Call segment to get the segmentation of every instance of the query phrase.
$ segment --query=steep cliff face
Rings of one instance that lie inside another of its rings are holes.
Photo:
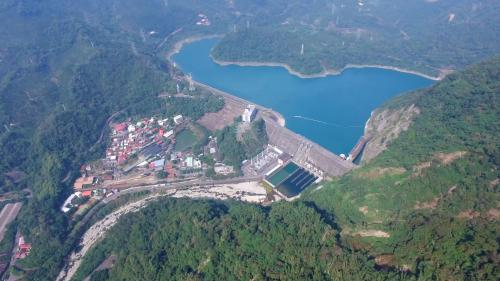
[[[365,164],[385,150],[390,143],[400,135],[400,133],[408,129],[414,118],[420,113],[420,109],[413,104],[398,109],[386,108],[377,109],[373,112],[365,127],[365,131],[364,135],[367,139],[371,139],[366,143],[363,153],[361,162]]]

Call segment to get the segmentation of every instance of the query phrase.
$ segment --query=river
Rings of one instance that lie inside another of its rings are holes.
[[[374,68],[347,69],[340,74],[317,78],[300,78],[291,74],[285,69],[281,67],[263,66],[238,66],[234,65],[224,66],[215,63],[210,56],[211,50],[216,43],[218,39],[207,39],[187,44],[176,54],[171,57],[183,71],[192,75],[193,79],[252,102],[270,108],[282,114],[286,120],[286,126],[293,131],[306,137],[337,154],[343,153],[347,154],[363,133],[365,124],[373,110],[392,97],[396,96],[409,91],[430,86],[434,81],[415,75],[386,69]]]

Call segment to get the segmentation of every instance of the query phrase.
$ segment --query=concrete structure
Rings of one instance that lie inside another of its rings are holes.
[[[287,153],[293,156],[293,160],[300,165],[304,165],[310,162],[330,176],[341,176],[357,166],[349,161],[343,160],[338,156],[317,144],[293,132],[286,128],[281,126],[276,122],[268,117],[264,117],[266,124],[266,129],[270,144],[278,147]]]
[[[191,156],[187,157],[186,156],[185,164],[186,162],[186,167],[191,168],[194,166],[194,161],[193,157],[189,157]]]
[[[226,165],[222,163],[216,163],[214,166],[214,170],[216,174],[226,175],[234,173],[234,168],[231,166]]]
[[[24,238],[22,235],[19,239],[17,247],[17,251],[15,255],[15,259],[23,259],[27,257],[31,251],[32,245],[31,243],[26,243]]]
[[[127,130],[127,127],[125,123],[118,123],[120,124],[116,124],[114,127],[114,130],[118,132],[121,132],[125,130],[126,128]]]
[[[281,165],[283,165],[288,162],[288,161],[292,159],[292,156],[287,153],[281,153],[283,154],[279,155],[278,159],[278,163]]]
[[[82,191],[82,193],[81,193],[83,197],[88,197],[92,196],[92,190],[84,190],[86,191]]]
[[[171,137],[174,133],[174,131],[172,130],[168,131],[162,136],[166,138],[167,138]]]
[[[160,171],[164,169],[163,168],[165,163],[165,159],[161,159],[150,163],[150,167],[156,171]]]
[[[354,148],[351,150],[347,158],[347,160],[354,161],[356,160],[363,150],[366,144],[366,143],[371,139],[364,136],[362,136],[358,141]]]
[[[266,129],[269,139],[269,144],[278,147],[288,154],[292,155],[295,162],[301,165],[305,163],[309,163],[322,170],[327,176],[341,176],[357,166],[349,161],[343,160],[338,156],[326,149],[302,136],[295,133],[284,127],[285,123],[284,119],[280,114],[275,112],[270,109],[257,105],[258,113],[266,122]],[[195,81],[195,84],[225,98],[226,102],[231,103],[233,108],[242,108],[246,105],[248,105],[248,101],[221,91],[217,89]],[[216,124],[219,126],[233,124],[233,119],[227,119],[225,124]],[[220,115],[211,115],[214,116],[220,119]]]
[[[256,115],[256,109],[255,105],[248,105],[246,109],[245,109],[243,114],[242,117],[243,122],[247,122],[248,123],[252,122]]]
[[[178,115],[174,117],[174,123],[177,125],[183,122],[183,117],[182,115]]]
[[[69,212],[73,206],[71,203],[73,199],[77,197],[78,196],[77,193],[82,194],[79,192],[71,194],[67,199],[66,199],[61,208],[61,211],[65,213]]]

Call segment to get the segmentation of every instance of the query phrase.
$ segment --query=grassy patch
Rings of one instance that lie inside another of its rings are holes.
[[[189,149],[193,147],[196,143],[198,139],[197,138],[193,131],[189,129],[185,129],[178,133],[176,137],[175,150],[180,151],[184,151]]]

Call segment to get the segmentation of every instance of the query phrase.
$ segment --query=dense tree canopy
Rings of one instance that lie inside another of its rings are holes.
[[[338,231],[317,213],[315,209],[302,203],[293,204],[287,203],[274,205],[271,209],[231,202],[227,203],[168,199],[153,204],[140,213],[128,215],[108,234],[106,239],[87,256],[75,280],[80,280],[92,272],[95,267],[111,254],[117,255],[117,265],[109,271],[109,280],[340,280],[381,280],[385,277],[392,280],[400,280],[404,273],[378,273],[373,266],[373,261],[368,261],[366,257],[343,248],[337,239]]]

